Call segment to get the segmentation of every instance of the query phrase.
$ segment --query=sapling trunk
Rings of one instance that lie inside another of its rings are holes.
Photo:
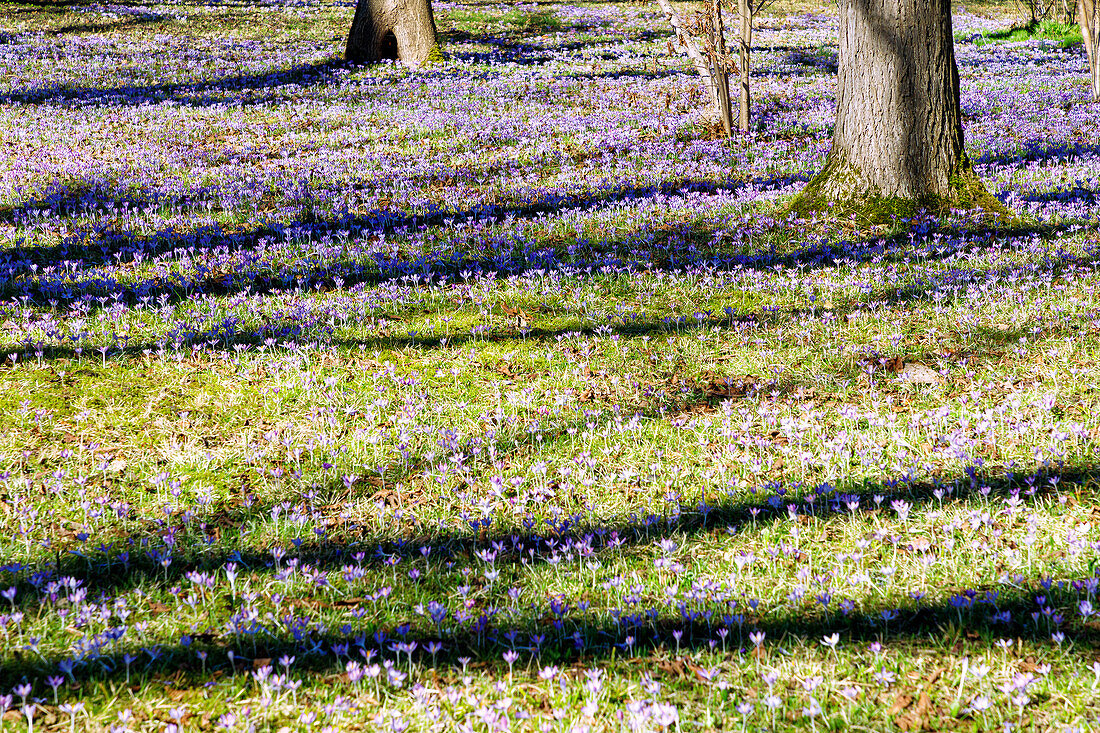
[[[718,112],[720,122],[726,135],[731,135],[733,126],[731,98],[730,94],[728,73],[726,69],[726,63],[727,51],[724,33],[724,24],[721,13],[721,0],[711,0],[711,43],[713,47],[712,62],[712,71],[717,92]]]
[[[688,58],[710,92],[712,100],[717,108],[718,100],[717,91],[713,82],[709,66],[701,51],[691,42],[690,37],[686,32],[684,23],[668,0],[656,0],[673,29],[677,42],[681,49]]]
[[[1078,22],[1081,30],[1089,66],[1091,99],[1095,102],[1100,102],[1100,3],[1095,0],[1077,0],[1078,10]]]
[[[749,125],[751,101],[750,78],[750,60],[752,37],[752,29],[754,9],[751,0],[739,0],[740,31],[739,50],[740,91],[739,100],[739,131],[748,133]]]
[[[683,21],[668,0],[657,0],[658,4],[672,27],[678,44],[691,63],[709,91],[716,114],[728,132],[732,124],[727,77],[719,55],[713,52],[720,44],[724,53],[724,40],[708,39],[712,48],[706,49],[706,55],[692,40]],[[720,16],[713,8],[710,25],[714,25],[713,18],[720,20]],[[716,8],[717,0],[712,0]]]

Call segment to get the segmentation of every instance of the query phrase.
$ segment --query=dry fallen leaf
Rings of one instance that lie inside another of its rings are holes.
[[[911,548],[915,551],[922,552],[926,552],[931,548],[932,544],[930,540],[924,537],[913,537],[910,543]]]
[[[658,669],[667,674],[681,679],[686,676],[684,664],[677,658],[672,660],[662,660],[658,662]]]
[[[911,731],[917,731],[926,727],[926,719],[927,715],[931,710],[931,704],[929,696],[926,692],[921,692],[919,700],[915,708],[896,718],[895,722],[898,727],[904,730]]]
[[[913,700],[912,696],[903,693],[899,693],[896,699],[887,712],[888,717],[896,715],[903,710],[908,707]]]
[[[938,384],[940,380],[939,374],[934,370],[920,363],[911,363],[906,365],[900,370],[899,375],[902,380],[919,384]]]

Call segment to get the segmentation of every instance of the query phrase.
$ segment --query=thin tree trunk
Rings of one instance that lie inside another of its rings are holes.
[[[726,69],[727,50],[725,40],[723,18],[722,20],[720,0],[711,0],[711,17],[712,35],[711,42],[714,48],[712,65],[717,94],[719,120],[727,137],[731,135],[733,126],[731,99],[728,73]]]
[[[375,62],[387,59],[396,59],[412,68],[421,68],[440,56],[436,38],[436,29],[430,0],[358,0],[346,46],[345,59],[360,62]]]
[[[1078,22],[1081,29],[1089,67],[1091,96],[1093,101],[1100,101],[1100,4],[1095,0],[1078,0]]]
[[[794,205],[796,211],[822,210],[831,202],[844,204],[839,208],[865,214],[872,219],[883,219],[921,207],[937,210],[979,207],[1004,210],[975,177],[963,146],[958,74],[954,54],[949,0],[840,0],[840,21],[837,116],[831,149],[823,169],[806,187]]]
[[[751,92],[750,85],[750,60],[752,37],[753,13],[752,0],[739,0],[740,31],[739,52],[740,79],[739,128],[740,132],[748,132],[750,120]]]
[[[710,64],[685,31],[683,22],[672,6],[669,0],[657,0],[658,4],[672,27],[678,43],[704,82],[709,91],[716,110],[720,110],[720,98],[715,78],[712,76]]]

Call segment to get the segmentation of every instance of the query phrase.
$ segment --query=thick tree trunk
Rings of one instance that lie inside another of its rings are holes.
[[[347,42],[345,54],[346,59],[359,62],[375,62],[385,59],[395,59],[412,68],[420,68],[440,57],[436,36],[436,29],[430,0],[358,0]]]
[[[1090,87],[1092,101],[1100,101],[1100,47],[1100,3],[1095,0],[1078,0],[1077,14],[1087,55],[1090,75]]]
[[[923,208],[940,211],[950,208],[989,208],[1003,211],[1003,207],[986,192],[964,153],[958,75],[954,54],[949,0],[840,0],[840,20],[837,115],[831,150],[823,167],[792,206],[799,214],[831,207],[833,211],[861,214],[875,222]]]

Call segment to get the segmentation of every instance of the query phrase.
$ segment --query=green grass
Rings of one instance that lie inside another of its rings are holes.
[[[425,731],[440,714],[457,721],[505,690],[513,707],[584,720],[581,705],[612,709],[646,696],[647,673],[678,708],[682,730],[753,726],[804,729],[816,703],[821,728],[882,727],[908,719],[969,730],[1021,719],[1007,701],[975,709],[979,694],[1000,702],[998,687],[1025,668],[1055,669],[1032,684],[1029,719],[1037,726],[1082,719],[1097,701],[1090,679],[1091,626],[1070,622],[1064,644],[1050,643],[1051,626],[1027,621],[1034,594],[1061,608],[1077,603],[1070,589],[1043,591],[1041,577],[1072,579],[1091,575],[1090,554],[1072,551],[1066,533],[1093,538],[1095,424],[1100,388],[1088,366],[1100,358],[1096,339],[1074,340],[1076,320],[1091,312],[1093,280],[1032,282],[1014,292],[1025,301],[963,297],[908,301],[906,291],[942,268],[922,246],[805,275],[787,267],[767,287],[731,284],[725,276],[607,275],[425,288],[376,311],[391,324],[341,322],[331,345],[261,350],[58,356],[5,369],[3,402],[8,502],[50,517],[49,549],[14,526],[6,561],[52,563],[138,610],[145,640],[161,640],[169,667],[141,660],[101,681],[91,669],[64,696],[86,702],[85,721],[105,721],[124,709],[146,719],[167,721],[165,699],[198,721],[252,705],[261,728],[295,727],[299,711],[333,703],[333,684],[362,707],[337,717],[347,724],[372,720],[379,705]],[[447,641],[438,664],[418,656],[410,679],[441,696],[461,694],[435,711],[417,706],[403,687],[341,678],[345,660],[298,651],[289,631],[223,636],[222,625],[241,603],[365,635],[411,622],[415,639]],[[557,522],[573,514],[582,527],[623,532],[628,544],[583,558],[487,561],[477,554],[528,530],[522,520]],[[414,609],[462,593],[476,612],[493,605],[501,628],[550,636],[541,653],[524,652],[512,670],[501,660],[507,641],[489,643],[450,618],[436,625]],[[165,508],[194,514],[173,532],[173,562],[163,569],[134,549],[128,564],[91,546],[160,536]],[[65,655],[63,624],[22,585],[19,600],[46,660]],[[227,646],[252,669],[289,653],[302,688],[292,691],[232,673]],[[946,443],[952,435],[981,436],[987,428],[1000,436],[974,444],[986,466],[975,477],[993,493],[981,496]],[[970,268],[1041,267],[1049,252],[959,250]],[[981,607],[953,609],[947,599],[964,589],[993,590],[1018,619],[1002,630]],[[744,617],[741,623],[684,623],[666,591],[682,596],[699,584],[717,584],[686,608]],[[1016,511],[1009,508],[1002,465],[1040,474],[1040,492]],[[862,511],[811,511],[809,487],[826,483],[861,497]],[[322,589],[300,572],[285,578],[267,552],[275,546],[330,575]],[[936,367],[937,384],[903,382],[876,354]],[[659,611],[658,617],[627,635],[611,612]],[[770,497],[801,505],[803,521],[783,521],[767,509]],[[403,560],[394,568],[349,557],[381,546]],[[487,533],[470,529],[463,516],[482,505],[496,521]],[[125,520],[95,515],[100,496],[132,507]],[[551,598],[573,606],[560,633],[549,626]],[[128,330],[136,343],[162,326],[130,317]],[[403,555],[395,540],[445,550],[441,556]],[[747,331],[725,315],[693,317],[724,309],[758,319]],[[209,592],[183,578],[192,569],[219,578]],[[133,684],[117,703],[106,691],[125,677]],[[233,556],[245,571],[230,584],[223,566]],[[606,675],[595,694],[583,686],[592,668]],[[85,489],[56,493],[50,486],[79,477]],[[1054,437],[1077,422],[1088,426],[1078,439]],[[207,666],[221,672],[213,692],[203,692]],[[343,580],[338,568],[362,565],[363,578]],[[657,514],[656,526],[632,525],[637,512]],[[819,576],[827,577],[832,603],[821,606]],[[483,337],[464,338],[471,322],[489,325]],[[934,481],[955,487],[956,495],[936,499]],[[895,498],[914,505],[906,517],[889,508]],[[536,676],[545,667],[559,667],[552,684]],[[383,587],[393,588],[384,603],[366,599]],[[783,237],[754,248],[796,247]],[[283,502],[305,515],[270,514]],[[586,641],[584,652],[571,649],[574,630]],[[696,512],[700,500],[715,507],[709,519]],[[915,470],[900,491],[887,483]],[[194,636],[189,650],[174,643],[182,633]],[[758,651],[749,633],[766,632]]]
[[[31,264],[0,286],[0,595],[0,663],[0,730],[143,730],[338,730],[693,731],[1090,730],[1097,728],[1100,628],[1081,602],[1096,604],[1100,434],[1100,249],[1095,222],[1067,212],[1054,222],[1024,208],[1014,230],[923,216],[864,231],[848,220],[775,221],[787,194],[732,195],[756,174],[800,174],[791,159],[816,141],[805,125],[793,142],[766,136],[709,142],[682,79],[651,64],[668,40],[658,33],[616,42],[639,56],[633,63],[587,55],[569,67],[455,61],[443,79],[390,66],[337,70],[346,77],[246,105],[6,105],[16,130],[58,131],[59,166],[68,172],[75,138],[102,157],[101,175],[46,176],[9,191],[0,212],[0,257]],[[349,6],[297,7],[173,6],[199,39],[233,28],[242,37],[317,55],[336,53]],[[649,12],[633,4],[564,6],[532,13],[495,5],[441,7],[438,21],[463,54],[569,28],[580,12]],[[985,167],[1033,199],[1092,174],[1079,159]],[[192,198],[143,199],[150,189],[116,160],[137,151],[175,150],[140,175],[177,181]],[[538,98],[537,137],[476,126]],[[93,298],[30,296],[58,267]],[[272,225],[335,220],[345,204],[362,221],[280,235]],[[508,175],[566,195],[560,205],[493,183]],[[730,174],[718,183],[694,175],[713,156],[729,156]],[[802,16],[776,23],[793,36],[804,20],[817,50],[822,20]],[[610,124],[627,143],[609,154],[591,139]],[[677,175],[651,190],[655,148]],[[34,40],[56,20],[42,11],[18,29]],[[607,64],[644,74],[628,86],[600,76]],[[798,68],[798,83],[831,89],[830,74]],[[500,215],[456,216],[473,202],[492,202]],[[379,231],[366,219],[382,210],[397,221]],[[155,135],[139,125],[141,115],[166,117]],[[673,119],[667,130],[645,128],[648,113]],[[82,232],[88,245],[58,249],[69,232]],[[456,116],[471,98],[481,100],[476,120]],[[9,175],[29,175],[24,158],[10,159]]]
[[[1033,40],[1055,41],[1059,47],[1065,48],[1082,43],[1080,28],[1074,24],[1065,24],[1055,21],[1043,20],[1023,25],[1018,25],[1004,30],[987,33],[974,41],[978,45],[993,43],[1009,43]]]
[[[487,33],[499,33],[507,37],[523,37],[541,35],[562,30],[562,23],[552,9],[541,8],[537,10],[502,10],[497,6],[487,6],[479,7],[475,5],[455,9],[439,17],[440,30],[445,37],[463,37],[476,38]]]

